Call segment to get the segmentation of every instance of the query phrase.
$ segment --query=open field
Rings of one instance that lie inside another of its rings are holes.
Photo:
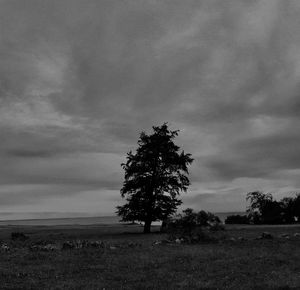
[[[158,232],[147,235],[141,234],[142,230],[141,226],[111,225],[93,226],[1,226],[0,231],[0,240],[10,248],[9,250],[2,249],[0,253],[0,289],[162,289],[195,289],[204,288],[235,289],[300,288],[300,237],[293,235],[300,231],[300,226],[227,226],[225,239],[219,242],[188,245],[184,244],[152,244],[156,241],[165,240],[165,235]],[[102,241],[101,246],[66,249],[62,249],[63,242],[85,240],[89,242]],[[23,232],[30,238],[24,241],[14,241],[10,239],[11,232]],[[255,239],[263,232],[268,232],[274,235],[274,239]],[[50,244],[54,246],[49,251],[42,248],[31,248],[35,244]],[[289,239],[280,236],[288,233]],[[158,227],[152,229],[158,231]]]

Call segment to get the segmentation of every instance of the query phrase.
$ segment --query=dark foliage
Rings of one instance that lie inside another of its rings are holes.
[[[249,216],[245,215],[229,215],[231,216],[227,216],[227,218],[225,220],[225,224],[249,224],[250,221]]]
[[[250,201],[250,205],[247,210],[248,214],[248,218],[251,223],[256,224],[281,224],[294,223],[299,221],[300,213],[300,196],[299,194],[294,197],[286,197],[279,201],[274,200],[272,194],[270,193],[265,194],[265,193],[258,191],[247,193],[247,200]]]
[[[158,220],[164,220],[169,216],[175,213],[177,208],[182,203],[178,197],[181,191],[185,192],[190,183],[188,177],[188,166],[193,160],[190,155],[183,152],[173,141],[178,134],[178,131],[170,131],[166,123],[159,127],[153,127],[153,132],[150,136],[142,132],[138,141],[138,148],[135,153],[129,152],[127,155],[127,161],[122,166],[125,172],[125,180],[121,192],[122,198],[126,197],[127,204],[117,207],[117,214],[122,217],[122,221],[139,221],[144,222],[144,233],[150,232],[152,222]]]
[[[24,241],[28,239],[29,239],[29,237],[23,233],[21,232],[12,232],[11,235],[11,240],[16,241]]]
[[[167,222],[166,229],[167,234],[168,232],[169,239],[181,239],[187,242],[196,242],[209,240],[213,237],[208,233],[220,230],[224,230],[224,227],[221,223],[220,219],[216,216],[209,212],[201,211],[197,213],[193,211],[194,210],[189,208],[185,210],[184,209],[183,214],[178,215],[172,219]]]

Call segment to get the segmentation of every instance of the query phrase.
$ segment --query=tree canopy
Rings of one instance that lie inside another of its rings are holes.
[[[298,221],[299,223],[300,213],[300,194],[298,194],[294,197],[286,197],[278,201],[274,200],[271,193],[264,193],[260,191],[256,191],[247,193],[247,200],[250,201],[250,205],[247,211],[248,215],[249,222],[257,224],[275,224],[292,223]]]
[[[178,197],[182,191],[185,192],[190,184],[188,177],[188,167],[193,161],[190,154],[180,151],[180,147],[174,144],[174,140],[178,135],[178,130],[173,131],[169,129],[166,122],[161,126],[153,126],[153,133],[148,135],[144,132],[141,133],[138,142],[138,147],[135,154],[131,151],[127,154],[126,163],[121,164],[125,172],[125,178],[121,192],[121,196],[126,199],[126,204],[117,207],[117,214],[122,217],[122,221],[139,221],[144,222],[144,233],[150,232],[152,222],[158,220],[163,220],[176,212],[177,207],[182,203]]]

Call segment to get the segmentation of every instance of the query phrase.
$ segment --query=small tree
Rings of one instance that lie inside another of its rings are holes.
[[[299,193],[294,197],[287,197],[283,198],[280,202],[281,202],[284,213],[285,222],[290,223],[295,223],[295,217],[298,223],[300,220],[300,195]]]
[[[255,191],[253,192],[249,192],[246,197],[247,198],[245,199],[250,201],[250,206],[249,206],[247,211],[250,212],[259,212],[261,215],[264,208],[268,203],[273,201],[273,198],[270,192],[266,194],[260,191]]]
[[[190,183],[188,177],[188,165],[192,163],[191,154],[185,154],[173,141],[178,134],[178,130],[174,131],[169,130],[168,126],[165,122],[162,126],[157,127],[153,127],[153,132],[150,136],[142,132],[138,141],[138,147],[135,154],[130,151],[127,155],[127,159],[126,163],[121,164],[125,172],[125,178],[121,192],[121,197],[126,198],[127,204],[117,207],[117,214],[122,217],[122,221],[140,221],[144,222],[144,233],[149,233],[151,228],[151,222],[158,220],[163,220],[174,213],[182,201],[178,199],[179,193],[186,190]]]
[[[273,196],[269,193],[265,194],[262,192],[257,191],[255,192],[251,192],[247,194],[247,200],[250,200],[250,206],[248,210],[249,216],[253,223],[274,224],[280,224],[285,222],[285,215],[284,204],[283,202],[279,202],[273,199]]]
[[[251,192],[247,193],[246,200],[250,201],[250,205],[247,210],[248,216],[251,221],[256,224],[259,223],[263,223],[263,216],[265,215],[268,204],[272,203],[273,201],[273,197],[271,193],[266,194],[260,191],[253,191],[255,192]]]
[[[297,218],[297,222],[300,222],[300,193],[298,193],[294,199],[293,203],[293,207],[292,211],[294,216]]]
[[[295,198],[291,197],[285,197],[281,199],[280,202],[283,212],[283,221],[286,223],[293,223],[295,220],[295,211],[294,213]]]

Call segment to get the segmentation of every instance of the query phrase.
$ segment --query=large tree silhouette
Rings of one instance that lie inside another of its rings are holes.
[[[117,206],[117,214],[121,216],[123,221],[139,221],[144,222],[144,233],[149,233],[151,228],[151,222],[158,220],[163,220],[175,212],[177,208],[182,202],[178,197],[182,191],[186,191],[190,183],[188,177],[188,167],[192,162],[191,154],[185,154],[173,141],[178,134],[178,130],[170,131],[166,122],[161,126],[153,127],[153,133],[148,135],[144,132],[141,133],[138,142],[138,147],[135,154],[131,151],[127,153],[126,162],[121,165],[125,171],[125,178],[121,192],[122,197],[126,199],[126,204],[122,206]]]

